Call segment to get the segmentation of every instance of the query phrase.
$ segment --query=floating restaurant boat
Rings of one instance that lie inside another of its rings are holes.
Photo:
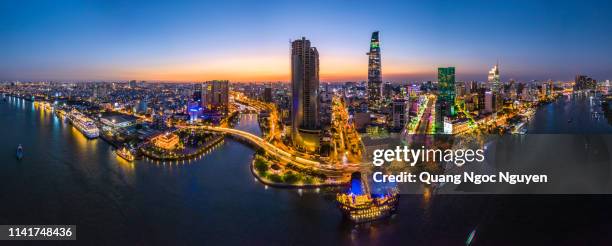
[[[99,135],[99,130],[94,121],[81,113],[77,110],[74,109],[68,113],[67,117],[72,124],[82,133],[88,138],[97,138]]]
[[[130,162],[134,161],[135,159],[134,155],[130,152],[130,150],[125,147],[122,148],[114,150],[116,151],[114,152],[120,157]]]
[[[351,187],[347,193],[341,193],[337,195],[336,199],[343,215],[355,223],[364,223],[379,220],[388,217],[396,212],[398,203],[399,193],[395,185],[384,184],[380,187],[376,187],[372,193],[368,184],[367,179],[363,178],[359,172],[352,173],[351,182]]]
[[[64,120],[66,117],[66,112],[63,110],[59,109],[54,111],[55,115],[59,117],[60,119]]]
[[[52,111],[53,109],[52,105],[48,102],[43,102],[45,101],[39,103],[40,107],[41,105],[42,110],[47,111]]]

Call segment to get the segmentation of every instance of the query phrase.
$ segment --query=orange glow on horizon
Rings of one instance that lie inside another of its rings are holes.
[[[219,79],[234,82],[290,82],[290,62],[287,56],[275,56],[247,55],[228,59],[217,59],[211,58],[204,61],[193,59],[180,63],[145,65],[136,65],[135,69],[127,68],[132,66],[106,68],[91,72],[106,75],[97,77],[97,79],[143,80],[150,81],[185,82],[195,82]],[[362,81],[367,80],[367,58],[361,59],[348,59],[344,57],[332,57],[320,56],[320,82],[329,82]],[[421,64],[414,64],[404,61],[390,61],[383,64],[383,80],[404,81],[406,77],[420,77],[434,78],[437,69],[433,66],[428,66]]]

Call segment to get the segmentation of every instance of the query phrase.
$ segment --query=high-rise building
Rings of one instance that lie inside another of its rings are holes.
[[[588,76],[584,75],[576,75],[574,89],[576,90],[595,89],[597,84],[596,80],[593,79]]]
[[[389,82],[385,82],[383,86],[383,100],[392,98],[394,92],[394,88],[391,82],[387,81]]]
[[[212,81],[208,81],[202,84],[201,100],[201,104],[203,108],[210,110],[215,110],[219,111],[223,113],[227,113],[229,104],[229,80],[214,80]]]
[[[367,85],[368,89],[368,105],[370,109],[377,111],[380,107],[381,102],[383,97],[382,79],[381,68],[381,57],[379,36],[379,32],[375,30],[372,34],[370,45],[370,49],[367,54],[369,58],[368,67],[368,81]]]
[[[494,93],[491,91],[487,91],[485,92],[484,105],[484,112],[487,113],[492,113],[494,110]]]
[[[481,112],[479,113],[484,113],[485,111],[485,97],[487,90],[486,88],[479,88],[477,92],[477,109]]]
[[[201,101],[202,98],[203,84],[199,83],[197,83],[193,85],[193,90],[192,97],[193,101]]]
[[[272,102],[273,98],[272,100],[272,88],[270,87],[265,87],[264,90],[263,100],[266,102]]]
[[[317,49],[311,46],[310,41],[303,37],[292,42],[291,59],[292,90],[291,111],[292,139],[294,146],[309,151],[317,151],[319,147],[319,137],[320,133],[319,116],[319,100],[318,96],[319,82],[319,55]]]
[[[502,110],[504,105],[504,102],[502,94],[499,92],[494,92],[493,95],[493,108],[494,112],[498,112]]]
[[[497,92],[501,90],[502,89],[501,85],[499,69],[499,65],[497,64],[489,71],[488,76],[488,81],[489,87],[491,90],[492,91]]]
[[[146,114],[148,110],[148,98],[144,97],[146,98],[141,99],[136,107],[134,111],[139,114]]]
[[[436,103],[436,109],[435,122],[436,132],[440,133],[444,131],[444,117],[453,117],[456,115],[455,108],[455,67],[442,67],[438,69],[438,86],[439,94]]]
[[[393,100],[392,107],[392,129],[396,131],[398,131],[402,130],[408,121],[409,114],[409,105],[405,99],[401,98]]]

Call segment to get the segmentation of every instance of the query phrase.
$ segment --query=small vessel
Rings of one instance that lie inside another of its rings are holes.
[[[120,157],[130,162],[134,161],[135,157],[134,156],[130,151],[130,150],[125,147],[115,150],[115,153]]]
[[[17,147],[16,154],[17,159],[21,160],[23,157],[23,148],[21,144]]]
[[[476,233],[476,229],[474,229],[468,236],[468,237],[465,243],[467,245],[471,245],[471,243],[472,243]]]
[[[573,119],[571,118],[566,122],[571,123]]]

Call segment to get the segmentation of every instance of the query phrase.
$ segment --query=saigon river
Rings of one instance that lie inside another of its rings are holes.
[[[554,241],[577,242],[581,239],[609,237],[608,231],[612,228],[609,209],[612,204],[612,196],[435,196],[405,195],[401,197],[397,216],[365,228],[355,229],[343,220],[334,200],[335,191],[325,189],[317,190],[273,189],[255,181],[249,168],[254,152],[250,147],[229,138],[201,158],[180,164],[157,163],[144,160],[128,163],[114,154],[110,145],[100,139],[88,140],[69,124],[21,99],[10,98],[0,102],[0,125],[2,140],[0,144],[0,208],[0,224],[77,224],[77,238],[81,244],[92,245],[124,244],[149,245],[190,245],[247,244],[251,245],[292,244],[343,244],[352,243],[373,244],[462,244],[473,229],[478,227],[475,242],[537,243],[528,239],[535,236]],[[241,115],[237,128],[260,134],[256,115]],[[544,107],[536,113],[528,131],[536,131],[541,117],[564,106],[556,102]],[[23,144],[25,156],[20,162],[14,157],[17,144]],[[566,236],[572,240],[553,238],[553,234]],[[573,119],[577,124],[580,120],[576,115]],[[601,129],[612,129],[605,125]]]

